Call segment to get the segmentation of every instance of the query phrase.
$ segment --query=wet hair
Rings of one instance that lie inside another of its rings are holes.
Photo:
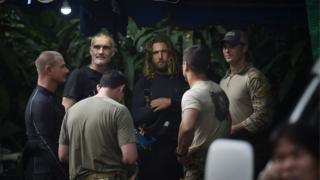
[[[319,161],[319,141],[318,126],[316,127],[311,127],[307,124],[299,123],[297,123],[293,124],[283,124],[276,128],[274,132],[271,135],[270,141],[273,149],[274,151],[279,144],[280,140],[284,138],[293,144],[302,147],[308,151],[314,157]]]
[[[35,61],[35,65],[38,73],[42,73],[46,65],[53,66],[56,64],[58,59],[63,59],[63,57],[59,52],[55,51],[44,51],[40,53],[40,54]]]
[[[207,46],[203,45],[193,45],[188,48],[184,50],[183,57],[183,63],[187,63],[190,68],[192,72],[197,73],[201,73],[206,74],[209,69],[210,65],[210,52]]]
[[[162,34],[156,34],[146,45],[145,52],[146,50],[145,57],[143,72],[144,76],[148,79],[150,79],[154,77],[156,70],[153,64],[153,60],[152,62],[153,56],[153,44],[158,43],[162,43],[166,44],[168,52],[168,58],[169,56],[168,63],[168,73],[171,75],[177,75],[179,71],[178,67],[176,54],[172,43],[169,38],[166,35]]]
[[[100,37],[104,37],[110,40],[111,41],[111,45],[114,49],[115,48],[115,44],[113,39],[111,35],[103,31],[104,32],[100,32],[93,36],[91,40],[91,47],[92,47],[96,38]]]
[[[105,87],[109,88],[114,89],[122,85],[126,85],[127,83],[127,81],[125,77],[122,72],[115,70],[107,70],[102,76],[100,80],[100,85],[101,87]]]

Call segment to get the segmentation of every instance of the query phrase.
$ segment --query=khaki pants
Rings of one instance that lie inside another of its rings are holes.
[[[203,180],[204,178],[204,174],[205,162],[206,158],[207,150],[198,150],[197,152],[193,152],[189,157],[191,159],[191,163],[188,165],[184,167],[184,176],[183,180]]]
[[[85,177],[85,180],[122,180],[121,178],[121,174],[118,172],[105,172],[103,173],[97,173],[91,174]]]

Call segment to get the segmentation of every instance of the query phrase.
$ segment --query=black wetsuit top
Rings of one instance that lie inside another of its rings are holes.
[[[65,111],[63,106],[57,100],[54,94],[50,91],[38,85],[34,90],[29,99],[25,112],[25,120],[27,139],[29,143],[31,142],[35,145],[38,143],[43,143],[38,133],[40,134],[54,152],[57,157],[58,145],[58,140],[61,126],[63,118]]]
[[[137,126],[144,124],[147,126],[156,122],[154,121],[161,121],[160,125],[163,125],[163,122],[168,121],[169,123],[169,129],[165,132],[170,138],[174,137],[176,140],[181,117],[181,99],[183,94],[189,87],[187,83],[184,79],[182,75],[176,76],[164,75],[156,74],[154,78],[150,80],[146,80],[146,78],[140,79],[136,84],[133,92],[132,107],[132,112],[135,124]],[[145,96],[146,87],[145,83],[149,83],[150,92],[149,93],[151,100],[163,97],[171,98],[171,106],[167,109],[156,112],[154,112],[149,108],[145,106],[144,96]]]
[[[173,76],[156,74],[154,78],[150,80],[143,78],[138,81],[133,91],[132,108],[132,113],[134,120],[136,126],[143,126],[146,130],[145,136],[151,135],[151,137],[156,137],[157,140],[146,149],[139,152],[139,170],[138,179],[143,180],[147,180],[151,179],[155,180],[170,179],[180,179],[182,175],[182,166],[177,161],[175,151],[177,144],[178,130],[181,120],[181,100],[183,94],[189,87],[182,76]],[[144,96],[146,96],[149,95],[151,100],[162,97],[171,98],[171,106],[168,108],[154,113],[150,108],[145,106]],[[168,127],[164,127],[164,123],[169,122]]]

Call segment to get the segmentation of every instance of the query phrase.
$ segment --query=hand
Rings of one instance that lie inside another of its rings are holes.
[[[186,155],[184,156],[180,157],[182,156],[177,156],[177,158],[178,162],[184,166],[189,166],[187,165],[191,164],[192,160],[191,160],[190,156]]]
[[[241,133],[241,132],[245,132],[246,130],[242,125],[240,122],[239,124],[233,125],[232,124],[231,131],[231,135]]]
[[[171,106],[171,99],[169,98],[157,98],[159,99],[155,99],[150,102],[150,106],[153,110],[155,112],[157,111],[166,109]]]
[[[259,174],[258,180],[280,180],[282,179],[280,175],[280,170],[278,165],[276,164],[278,163],[271,162],[273,163],[268,163],[264,170]]]

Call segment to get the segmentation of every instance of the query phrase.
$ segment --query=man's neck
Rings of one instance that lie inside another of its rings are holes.
[[[167,75],[170,74],[166,71],[156,71],[157,74],[163,75]]]
[[[91,69],[101,73],[104,73],[107,67],[107,65],[102,65],[90,64],[89,67]]]
[[[99,89],[97,95],[96,93],[95,97],[108,97],[118,102],[120,101],[114,93],[114,91],[115,90],[111,89],[105,87],[103,87]]]
[[[189,86],[192,87],[196,82],[203,81],[208,81],[208,79],[206,75],[204,74],[198,74],[190,73],[187,78],[188,80]]]
[[[239,61],[236,63],[230,63],[230,74],[233,75],[239,73],[242,69],[248,65],[248,62],[244,59],[240,61]]]
[[[37,84],[42,87],[43,87],[48,90],[52,92],[53,94],[57,88],[58,85],[56,83],[52,82],[48,79],[44,78],[38,78]]]

